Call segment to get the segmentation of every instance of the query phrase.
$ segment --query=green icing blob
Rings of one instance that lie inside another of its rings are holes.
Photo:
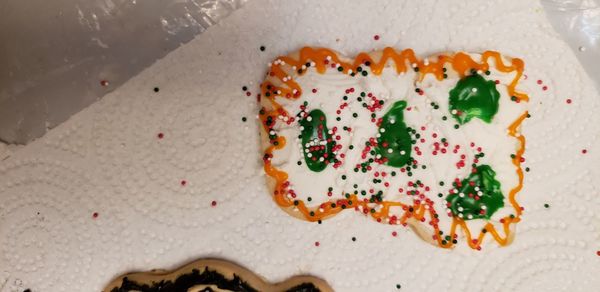
[[[403,111],[407,106],[407,102],[402,100],[394,103],[388,111],[382,118],[382,122],[378,130],[380,134],[380,136],[377,141],[376,153],[388,159],[385,164],[394,167],[401,167],[407,164],[411,159],[411,137],[403,118]]]
[[[483,218],[488,219],[499,209],[504,206],[504,197],[500,189],[501,185],[495,178],[495,173],[489,165],[481,165],[476,167],[477,172],[472,174],[467,178],[462,180],[460,188],[455,183],[455,187],[460,191],[457,193],[451,194],[446,197],[446,201],[449,203],[449,207],[453,215],[457,217],[460,212],[465,220]],[[474,187],[478,187],[482,194],[478,195]],[[460,192],[465,195],[462,198]],[[468,182],[473,182],[473,186]],[[476,196],[480,197],[476,201]],[[463,209],[459,212],[459,207]],[[484,209],[484,214],[480,213]],[[472,214],[472,218],[468,217]]]
[[[455,87],[450,91],[449,104],[450,111],[457,110],[457,114],[453,114],[454,118],[461,124],[468,123],[474,116],[488,123],[490,123],[494,116],[498,111],[500,95],[496,88],[496,83],[492,80],[488,81],[480,75],[474,74],[459,80]]]
[[[333,148],[336,144],[331,138],[330,134],[328,132],[326,115],[320,110],[316,109],[311,111],[308,115],[300,121],[300,125],[304,128],[301,132],[301,137],[304,156],[307,165],[309,169],[315,172],[319,172],[325,169],[328,163],[335,162],[337,161],[333,153]],[[321,145],[322,140],[326,142],[326,145]],[[309,152],[305,151],[309,148]],[[320,161],[322,157],[324,161]]]

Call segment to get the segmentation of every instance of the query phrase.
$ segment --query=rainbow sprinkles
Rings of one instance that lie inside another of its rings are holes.
[[[419,60],[411,49],[397,51],[391,48],[371,53],[360,53],[353,59],[346,58],[329,49],[305,47],[293,54],[277,58],[271,63],[265,80],[262,84],[259,116],[262,126],[263,161],[268,185],[277,204],[288,213],[303,220],[320,222],[345,210],[352,210],[385,224],[410,226],[421,238],[440,247],[449,248],[464,240],[472,249],[480,249],[486,237],[492,237],[500,246],[512,242],[516,225],[523,211],[516,198],[523,185],[522,164],[526,138],[520,134],[520,125],[528,115],[525,109],[529,96],[516,90],[525,65],[520,59],[504,57],[497,52],[442,54]]]

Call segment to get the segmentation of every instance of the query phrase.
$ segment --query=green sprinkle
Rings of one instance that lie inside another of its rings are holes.
[[[245,122],[247,121],[247,118],[246,117],[242,117],[242,121]]]
[[[550,206],[550,205],[546,203],[547,204],[544,204],[545,209],[546,208],[549,208]]]

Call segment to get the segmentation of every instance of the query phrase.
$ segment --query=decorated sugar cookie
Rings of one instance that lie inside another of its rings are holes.
[[[268,185],[275,202],[288,213],[303,220],[320,221],[349,210],[362,214],[384,224],[410,226],[422,239],[447,249],[462,241],[477,250],[488,237],[503,246],[511,242],[522,211],[516,199],[523,182],[522,163],[526,139],[520,134],[520,126],[527,115],[526,106],[529,97],[517,89],[525,65],[520,59],[505,57],[496,52],[488,51],[481,54],[445,53],[419,60],[410,49],[399,51],[390,48],[370,53],[361,53],[352,60],[328,49],[305,47],[296,53],[275,59],[269,66],[267,76],[261,87],[261,107],[259,116],[262,127],[263,160]]]
[[[192,262],[173,271],[155,270],[148,272],[131,273],[121,276],[114,280],[105,288],[104,292],[152,292],[156,291],[167,292],[179,292],[183,291],[196,292],[230,291],[251,292],[255,291],[276,292],[282,291],[295,292],[332,292],[332,288],[324,281],[318,278],[310,276],[296,276],[279,283],[273,284],[269,283],[256,274],[236,264],[226,261],[214,259],[203,259]]]

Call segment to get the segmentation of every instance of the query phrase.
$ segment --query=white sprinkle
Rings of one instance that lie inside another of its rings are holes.
[[[457,110],[456,109],[452,109],[454,110],[451,110],[451,114],[456,115],[457,114]]]
[[[281,80],[284,82],[287,82],[287,77],[285,77]]]
[[[307,156],[308,158],[312,158],[312,153],[308,153]]]
[[[458,211],[461,212],[464,210],[463,207],[458,207]]]
[[[302,70],[305,70],[307,68],[306,65],[302,65],[301,69],[302,67]]]
[[[582,46],[581,46],[578,48],[580,52],[582,52],[586,51],[586,47]]]
[[[379,138],[381,137],[381,134],[377,133],[379,134],[376,134],[376,137]]]
[[[328,134],[332,135],[330,134],[333,134],[333,132],[334,131],[330,130],[329,129]]]
[[[392,148],[388,148],[387,152],[389,153],[393,153],[393,149]]]
[[[324,160],[324,157],[320,157],[319,160],[321,162],[325,161]]]
[[[480,189],[477,185],[474,189],[475,191],[479,191]]]
[[[310,116],[309,116],[305,119],[310,122],[311,120],[312,122],[312,117]]]
[[[478,196],[482,196],[483,194],[483,192],[482,191],[478,191],[477,194]]]
[[[419,65],[416,63],[412,63],[412,67],[415,68]]]
[[[296,71],[297,69],[297,67],[296,66],[292,66],[292,70]]]
[[[482,205],[481,208],[482,209],[484,210],[488,208],[484,205]]]
[[[459,218],[463,218],[463,214],[461,213],[459,213],[458,216]]]
[[[385,128],[381,128],[380,131],[382,133],[386,132],[385,131]]]
[[[468,219],[473,219],[473,215],[472,214],[468,214],[467,218],[468,216]]]
[[[464,193],[459,193],[459,197],[463,198],[465,195]]]
[[[275,135],[276,134],[275,131],[273,131],[273,130],[268,133],[271,135]]]
[[[292,93],[295,94],[298,92],[297,89],[293,89]]]
[[[351,74],[353,72],[350,68],[347,72],[349,74]]]
[[[271,67],[272,65],[273,64],[269,62],[268,65],[268,67]]]
[[[331,56],[327,56],[326,59],[326,60],[331,61],[332,59],[332,57]]]
[[[395,124],[395,121],[396,120],[392,119],[388,122],[390,122],[390,124]]]
[[[472,88],[472,92],[476,92],[479,90],[476,88]]]
[[[308,143],[307,144],[306,142],[305,147],[310,147],[311,146],[310,142]]]
[[[407,153],[403,150],[401,151],[400,152],[401,155],[405,155]]]
[[[481,70],[477,70],[478,75],[479,74],[482,74],[484,72]]]
[[[429,65],[429,60],[427,59],[424,60],[424,64],[425,66]]]
[[[311,62],[311,66],[314,66],[312,67],[316,66],[316,63],[315,62]]]
[[[300,130],[303,131],[304,129],[304,127],[302,126],[300,126]]]
[[[376,157],[377,159],[381,159],[381,155],[379,154],[377,154]]]

